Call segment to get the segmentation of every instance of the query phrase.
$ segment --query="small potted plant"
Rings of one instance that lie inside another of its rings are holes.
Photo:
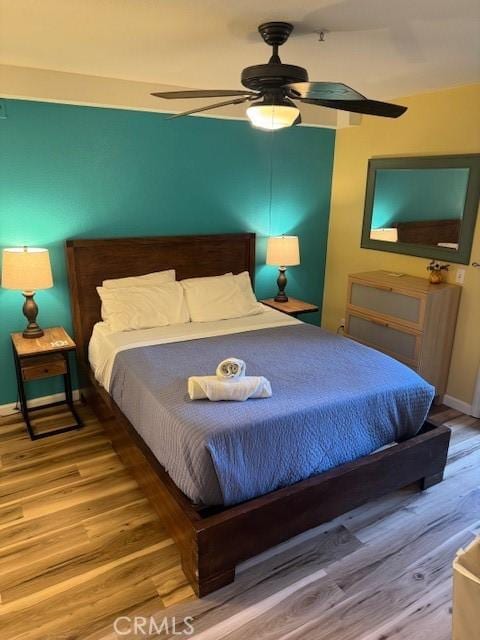
[[[429,278],[430,283],[435,284],[441,283],[443,280],[443,271],[448,271],[450,264],[442,264],[436,260],[432,260],[427,267],[427,269],[430,273]]]

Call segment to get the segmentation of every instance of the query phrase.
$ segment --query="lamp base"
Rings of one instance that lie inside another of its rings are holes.
[[[23,292],[25,299],[23,307],[23,313],[28,321],[28,325],[23,332],[23,337],[29,339],[35,339],[43,336],[44,333],[40,326],[37,324],[36,319],[38,312],[38,307],[34,299],[34,292]]]
[[[33,339],[41,337],[44,335],[44,331],[37,325],[35,326],[31,326],[30,323],[24,331],[23,330],[22,336],[25,338],[29,338]]]
[[[277,285],[279,290],[277,296],[273,299],[277,302],[288,302],[288,297],[285,292],[285,290],[287,283],[287,279],[285,274],[286,270],[286,267],[279,267],[279,275],[277,279]]]

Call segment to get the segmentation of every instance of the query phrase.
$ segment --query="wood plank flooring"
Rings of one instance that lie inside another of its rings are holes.
[[[176,548],[136,484],[123,467],[101,427],[88,408],[79,407],[86,424],[84,429],[31,443],[18,416],[0,419],[0,640],[100,640],[124,638],[167,638],[192,637],[198,640],[438,640],[450,639],[451,611],[451,563],[457,549],[469,543],[480,528],[480,421],[443,407],[435,407],[432,420],[452,427],[452,440],[445,481],[423,492],[411,486],[353,511],[246,562],[238,568],[236,582],[201,600],[195,598],[180,568]],[[56,410],[39,411],[37,429],[53,418],[59,426],[66,416]],[[113,621],[121,616],[125,616],[115,633]]]

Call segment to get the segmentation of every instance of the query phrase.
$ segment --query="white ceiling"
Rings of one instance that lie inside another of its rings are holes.
[[[387,99],[445,87],[480,81],[480,0],[39,0],[0,0],[0,63],[13,65],[196,88],[237,88],[242,67],[268,61],[269,50],[256,32],[257,24],[267,20],[287,20],[295,24],[295,31],[281,51],[282,61],[307,67],[311,80],[343,81],[371,98]],[[327,30],[326,42],[319,42],[316,31]]]

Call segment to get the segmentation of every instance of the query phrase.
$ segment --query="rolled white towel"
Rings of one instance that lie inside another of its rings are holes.
[[[211,401],[219,401],[223,400],[232,401],[244,401],[250,398],[266,398],[271,397],[272,393],[270,382],[265,378],[261,376],[251,376],[245,377],[234,384],[228,381],[220,381],[214,376],[193,376],[188,378],[188,392],[191,400],[198,400],[207,398]]]
[[[232,381],[237,381],[245,377],[246,365],[244,361],[234,357],[229,357],[218,364],[216,371],[216,376],[218,380],[225,381],[229,380]]]

